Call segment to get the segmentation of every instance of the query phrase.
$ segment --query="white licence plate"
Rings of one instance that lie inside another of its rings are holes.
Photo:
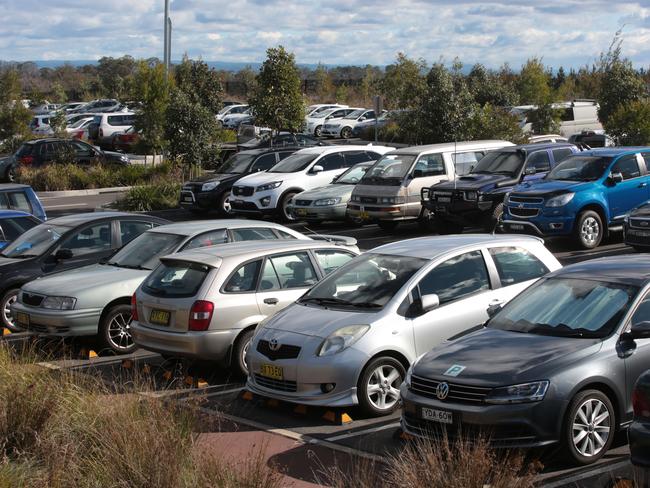
[[[426,420],[432,421],[445,424],[453,424],[453,414],[452,412],[422,407],[422,418]]]
[[[451,198],[449,197],[437,197],[437,201],[441,203],[449,203],[451,202]]]
[[[510,229],[515,230],[524,230],[524,225],[520,224],[511,224],[509,225]]]
[[[631,235],[642,237],[650,237],[650,231],[645,231],[631,230],[632,229],[628,230],[628,234]]]
[[[188,196],[185,196],[183,199],[183,201],[192,203],[193,201],[192,197]]]

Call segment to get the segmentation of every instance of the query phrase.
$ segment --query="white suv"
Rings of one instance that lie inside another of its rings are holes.
[[[304,133],[320,137],[322,134],[322,128],[325,123],[330,123],[342,118],[355,111],[361,109],[357,108],[333,108],[317,112],[310,115],[305,118],[305,128]]]
[[[98,125],[97,142],[100,144],[107,144],[111,143],[113,134],[118,133],[124,133],[135,124],[135,113],[131,112],[113,112],[109,113],[95,114],[93,123]]]
[[[342,118],[333,121],[329,121],[324,124],[322,130],[322,135],[330,137],[338,137],[346,139],[352,137],[352,131],[358,123],[376,119],[375,111],[366,109],[358,109]]]
[[[352,166],[362,162],[377,160],[382,155],[393,149],[389,147],[368,145],[348,145],[344,146],[321,146],[305,148],[294,153],[267,171],[242,177],[233,187],[230,202],[233,213],[261,215],[277,213],[286,222],[294,219],[288,208],[290,200],[298,193],[328,184],[336,177]]]
[[[246,112],[250,107],[246,104],[234,104],[223,107],[217,114],[215,118],[219,121],[223,121],[226,116],[234,114],[240,114]]]

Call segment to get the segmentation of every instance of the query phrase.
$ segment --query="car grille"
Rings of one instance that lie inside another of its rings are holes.
[[[372,204],[376,204],[377,202],[377,197],[361,196],[357,198],[357,201],[361,203]]]
[[[183,185],[182,190],[189,191],[196,193],[201,191],[203,184],[204,183],[187,183]]]
[[[41,295],[33,294],[25,292],[23,292],[22,295],[22,302],[27,305],[37,307],[41,304],[45,297]]]
[[[255,381],[258,385],[263,387],[280,391],[289,392],[297,392],[297,384],[295,381],[279,380],[269,378],[262,376],[258,374],[255,374]]]
[[[299,206],[310,206],[312,202],[311,200],[296,200],[296,205]]]
[[[449,392],[447,398],[440,401],[446,401],[460,403],[484,403],[485,399],[492,389],[488,387],[477,387],[452,383],[448,383],[449,387]],[[416,376],[412,376],[411,386],[410,390],[416,394],[426,397],[439,400],[436,394],[436,390],[438,386],[442,381],[431,380]]]
[[[285,359],[294,359],[298,357],[301,350],[301,346],[288,345],[284,344],[280,345],[279,349],[274,351],[270,349],[269,341],[264,340],[260,340],[257,345],[257,351],[272,360]]]
[[[234,186],[232,190],[232,194],[235,196],[244,196],[249,197],[253,195],[254,191],[254,187],[242,186]]]
[[[541,197],[530,197],[518,195],[510,195],[508,199],[509,203],[521,203],[538,204],[542,204],[545,200]]]
[[[521,208],[509,206],[508,209],[509,213],[514,216],[524,218],[536,217],[539,213],[539,209],[533,208]]]
[[[650,230],[650,219],[629,218],[629,226],[635,228],[643,229],[646,230]]]
[[[258,212],[258,208],[256,206],[253,202],[244,201],[242,202],[234,200],[232,201],[231,202],[231,207],[235,210],[245,211]]]

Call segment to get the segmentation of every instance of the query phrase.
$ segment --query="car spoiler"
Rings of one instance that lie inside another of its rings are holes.
[[[326,241],[332,243],[345,246],[353,246],[357,245],[357,239],[352,237],[347,236],[333,235],[329,235],[317,234],[313,233],[307,235],[312,239],[322,241]]]

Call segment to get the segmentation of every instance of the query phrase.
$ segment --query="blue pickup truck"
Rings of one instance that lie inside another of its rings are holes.
[[[569,157],[560,163],[541,180],[526,182],[515,187],[505,198],[502,227],[505,231],[534,234],[544,237],[572,237],[581,248],[590,249],[597,247],[609,231],[622,226],[627,213],[650,198],[650,147],[621,147],[589,150]]]

